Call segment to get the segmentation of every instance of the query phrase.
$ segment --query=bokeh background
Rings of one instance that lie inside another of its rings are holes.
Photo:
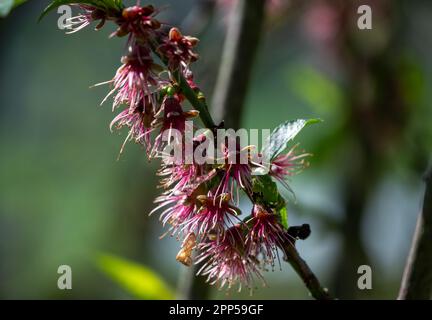
[[[299,250],[323,283],[336,296],[343,298],[374,299],[394,299],[397,295],[417,216],[421,207],[423,192],[422,172],[426,169],[431,151],[432,2],[425,0],[408,1],[396,0],[356,1],[334,0],[273,0],[268,2],[266,22],[243,117],[244,128],[273,128],[286,119],[322,117],[324,123],[305,129],[298,138],[303,148],[313,153],[310,168],[290,182],[298,198],[290,204],[289,221],[291,225],[309,223],[312,229],[312,237],[298,244]],[[136,262],[151,269],[171,287],[175,289],[182,268],[174,259],[180,244],[173,238],[158,239],[163,230],[156,216],[148,217],[156,193],[156,163],[149,164],[139,146],[129,143],[122,157],[117,161],[118,152],[126,133],[111,134],[108,125],[113,116],[109,104],[98,107],[109,87],[88,88],[93,84],[109,80],[119,65],[125,39],[108,39],[112,26],[108,26],[96,33],[89,27],[78,34],[66,35],[56,27],[58,16],[54,11],[39,24],[36,19],[49,1],[28,1],[0,21],[0,299],[118,299],[136,297],[103,273],[97,258],[100,253],[107,253]],[[198,35],[201,40],[198,50],[202,59],[194,66],[196,80],[210,98],[215,84],[229,15],[233,9],[232,0],[184,0],[180,1],[156,0],[152,3],[165,8],[160,15],[162,21],[181,26],[185,34]],[[267,273],[268,287],[256,289],[253,298],[274,299],[310,298],[307,291],[289,265],[282,263],[282,269]],[[357,6],[368,3],[373,9],[373,30],[360,31],[357,27]],[[57,287],[57,268],[65,263],[73,269],[73,290],[60,291]],[[371,265],[373,272],[373,289],[361,291],[357,287],[357,267],[362,264]],[[213,288],[210,297],[228,299],[249,298],[248,291],[227,293]]]

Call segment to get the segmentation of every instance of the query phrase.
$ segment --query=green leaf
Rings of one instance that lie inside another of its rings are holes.
[[[280,219],[282,226],[286,229],[288,229],[288,217],[287,208],[284,204],[284,206],[279,212]]]
[[[9,14],[11,10],[27,1],[28,0],[2,0],[0,3],[0,17],[4,17],[8,15]]]
[[[279,220],[282,226],[286,229],[288,229],[288,218],[287,205],[286,201],[283,196],[279,193],[278,196],[278,200],[274,208],[274,212],[279,216]]]
[[[288,121],[278,126],[271,134],[266,141],[263,148],[262,153],[271,159],[269,160],[273,159],[281,153],[287,148],[287,145],[305,126],[323,121],[320,119],[311,119],[307,120],[303,119],[296,120]]]
[[[38,21],[42,20],[48,13],[62,5],[77,4],[85,4],[93,6],[102,10],[112,10],[119,11],[123,9],[123,5],[122,0],[55,0],[49,4],[44,10],[40,16]]]
[[[155,272],[148,268],[139,264],[111,255],[105,254],[100,254],[97,259],[97,265],[107,276],[117,283],[133,296],[139,299],[150,300],[150,299],[159,300],[167,300],[174,299],[174,295],[173,291]]]
[[[256,196],[259,203],[269,205],[274,205],[277,203],[279,194],[278,190],[277,185],[272,179],[269,175],[264,175],[260,176],[255,176],[253,179],[253,191]]]
[[[255,176],[252,181],[253,185],[254,201],[255,203],[263,205],[267,208],[271,208],[274,213],[279,216],[279,221],[286,230],[288,227],[288,217],[286,205],[286,201],[279,192],[277,185],[269,175],[264,175],[262,176]]]

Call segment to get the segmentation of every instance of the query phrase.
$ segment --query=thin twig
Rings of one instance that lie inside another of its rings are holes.
[[[216,126],[209,112],[207,104],[205,99],[203,95],[198,92],[195,92],[190,86],[187,81],[179,71],[175,71],[173,75],[185,97],[196,110],[199,111],[199,116],[205,127],[212,129]],[[166,65],[168,65],[167,59],[162,56],[158,50],[159,43],[153,42],[151,45],[152,50],[157,57]]]
[[[199,115],[204,125],[208,128],[212,129],[216,126],[209,112],[204,96],[196,93],[189,85],[185,78],[177,72],[175,75],[176,78],[182,91],[182,92],[194,108],[199,111]]]
[[[328,292],[328,290],[321,285],[318,279],[312,271],[308,265],[301,257],[293,243],[287,240],[281,249],[282,249],[285,255],[284,260],[288,262],[293,268],[299,276],[301,278],[313,297],[318,300],[331,300],[333,299]]]
[[[400,290],[398,300],[427,299],[432,299],[432,167],[430,167],[424,178],[426,185],[422,212],[419,215],[410,253],[406,265]]]

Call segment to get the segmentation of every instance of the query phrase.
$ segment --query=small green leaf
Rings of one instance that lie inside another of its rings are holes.
[[[277,215],[282,226],[286,229],[288,228],[288,221],[286,203],[285,199],[279,193],[277,185],[269,175],[264,175],[262,176],[255,176],[252,181],[253,185],[254,201],[255,203],[263,205],[267,208],[270,208]]]
[[[323,121],[320,119],[311,119],[307,120],[303,119],[297,119],[299,120],[288,121],[278,126],[271,134],[266,141],[263,148],[262,153],[271,159],[269,160],[273,159],[281,153],[287,148],[287,145],[305,126]]]
[[[130,294],[139,299],[150,300],[150,299],[159,300],[167,300],[174,299],[174,294],[172,289],[152,270],[146,267],[112,255],[102,254],[97,257],[97,265],[106,275],[116,282]]]
[[[263,175],[261,176],[255,176],[253,180],[253,191],[255,195],[259,198],[256,200],[263,204],[269,205],[273,205],[277,203],[279,194],[278,189],[276,184],[269,175]]]
[[[280,219],[282,226],[286,229],[288,229],[288,218],[287,207],[285,206],[279,211]]]

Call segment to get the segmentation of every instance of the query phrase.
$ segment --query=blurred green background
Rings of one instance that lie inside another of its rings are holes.
[[[299,250],[323,283],[339,298],[392,299],[396,297],[423,193],[422,174],[428,163],[431,147],[432,5],[431,1],[363,1],[373,9],[373,29],[361,31],[356,27],[358,1],[319,0],[303,1],[269,1],[266,24],[243,117],[244,128],[273,128],[286,119],[320,117],[325,121],[304,131],[298,138],[303,148],[314,154],[310,168],[291,180],[298,199],[291,202],[289,221],[291,225],[309,223],[312,229],[312,237],[298,244]],[[96,32],[89,28],[68,36],[57,28],[58,15],[54,12],[38,24],[36,19],[49,1],[28,1],[0,21],[0,299],[111,299],[136,297],[103,274],[95,261],[101,252],[128,259],[151,268],[173,289],[182,268],[174,259],[180,244],[173,238],[158,239],[163,230],[156,216],[148,217],[156,194],[156,163],[149,164],[139,146],[128,143],[123,157],[116,161],[125,133],[111,134],[107,126],[113,117],[109,104],[98,107],[109,87],[88,88],[93,84],[109,80],[118,68],[125,39],[108,39],[112,25]],[[195,78],[210,98],[216,80],[231,1],[164,0],[151,2],[164,8],[159,19],[181,27],[185,34],[198,35],[201,40],[198,48],[201,58],[194,66]],[[289,265],[282,263],[282,269],[267,273],[268,287],[256,289],[253,298],[274,299],[310,298],[306,289]],[[73,269],[73,290],[60,291],[57,287],[57,268],[65,263]],[[369,264],[373,271],[373,290],[357,290],[357,266]],[[212,298],[249,298],[248,291],[227,293],[213,288]]]

